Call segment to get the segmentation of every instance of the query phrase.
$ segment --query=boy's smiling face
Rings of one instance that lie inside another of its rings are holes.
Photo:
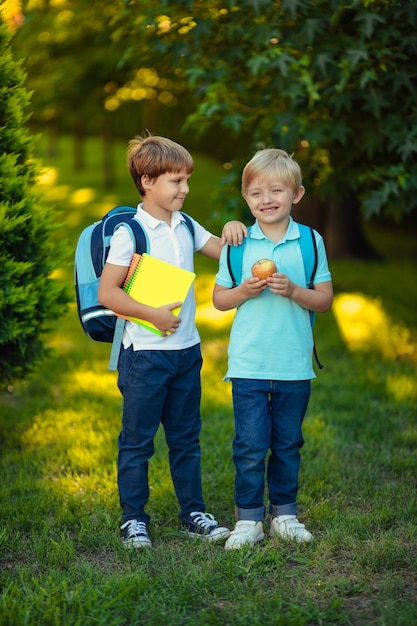
[[[169,222],[172,213],[181,210],[184,203],[185,199],[189,192],[189,188],[188,181],[192,175],[183,169],[182,171],[162,174],[153,180],[143,175],[142,181],[143,187],[146,193],[143,199],[144,209],[158,219]]]
[[[245,191],[244,197],[248,205],[253,216],[257,219],[259,223],[271,225],[281,223],[288,223],[292,208],[292,205],[298,203],[305,193],[304,187],[300,186],[297,190],[282,181],[274,177],[264,176],[260,176],[253,179]]]

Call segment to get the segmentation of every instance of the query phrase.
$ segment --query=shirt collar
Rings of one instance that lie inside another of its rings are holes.
[[[149,228],[154,229],[158,227],[158,225],[166,223],[162,220],[156,218],[143,209],[143,203],[140,203],[137,207],[137,213],[136,215],[140,222],[142,222],[148,226]],[[185,220],[179,211],[178,211],[172,213],[171,218],[171,228],[174,228],[181,222]]]
[[[300,236],[298,225],[293,219],[290,215],[287,231],[279,243],[285,243],[285,241],[299,238]],[[267,239],[263,232],[257,220],[251,227],[250,236],[255,239]]]

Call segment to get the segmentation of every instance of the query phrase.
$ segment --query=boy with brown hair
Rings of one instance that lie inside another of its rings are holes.
[[[201,429],[200,406],[201,391],[200,372],[202,361],[199,336],[195,323],[196,302],[192,288],[184,303],[175,302],[156,308],[134,301],[122,288],[134,250],[131,238],[126,228],[122,226],[113,235],[108,256],[100,281],[99,298],[103,305],[121,315],[149,320],[162,332],[161,337],[130,321],[126,322],[118,367],[118,385],[123,397],[122,427],[118,441],[118,485],[122,514],[125,545],[139,548],[152,546],[148,528],[150,518],[145,509],[149,496],[148,463],[154,452],[154,440],[159,424],[163,425],[169,452],[170,471],[180,507],[179,515],[183,530],[192,536],[214,541],[228,537],[230,530],[220,527],[214,517],[206,512],[202,493],[199,438]],[[198,251],[207,256],[218,259],[224,242],[237,243],[247,231],[241,223],[230,223],[223,231],[223,239],[214,236],[193,219],[193,238],[180,211],[189,191],[188,183],[194,168],[192,156],[183,146],[164,137],[153,136],[137,137],[130,141],[127,158],[130,173],[143,202],[138,205],[136,218],[140,221],[148,239],[149,254],[193,272],[193,252]],[[181,318],[171,312],[182,304]]]

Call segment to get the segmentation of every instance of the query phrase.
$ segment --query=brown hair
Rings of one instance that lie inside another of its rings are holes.
[[[194,165],[192,157],[188,151],[181,145],[167,138],[158,136],[149,135],[145,137],[137,136],[128,143],[127,162],[130,173],[137,189],[142,196],[146,195],[141,182],[143,175],[147,175],[150,179],[155,179],[161,175],[166,173],[177,172],[184,170],[189,174],[193,173]]]
[[[246,165],[242,174],[242,195],[245,196],[248,188],[254,179],[258,177],[271,176],[275,176],[281,181],[293,188],[295,193],[302,185],[302,178],[301,169],[298,163],[294,160],[290,154],[280,149],[269,148],[267,149],[259,150]]]

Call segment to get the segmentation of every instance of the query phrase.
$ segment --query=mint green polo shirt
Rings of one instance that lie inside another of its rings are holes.
[[[241,378],[290,381],[297,380],[309,380],[316,377],[312,366],[313,338],[309,312],[290,299],[271,292],[267,289],[259,295],[246,301],[237,309],[231,331],[228,352],[228,368],[224,379]],[[251,276],[251,267],[259,258],[271,258],[275,262],[279,272],[285,273],[292,282],[305,287],[306,281],[301,250],[298,240],[300,235],[297,223],[291,218],[286,234],[277,244],[266,238],[257,222],[253,226],[245,245],[242,266],[242,281]],[[317,284],[331,280],[323,238],[314,230],[317,245],[318,263],[314,284]],[[227,247],[225,246],[220,257],[219,270],[216,276],[216,283],[224,287],[233,287],[227,265]]]

